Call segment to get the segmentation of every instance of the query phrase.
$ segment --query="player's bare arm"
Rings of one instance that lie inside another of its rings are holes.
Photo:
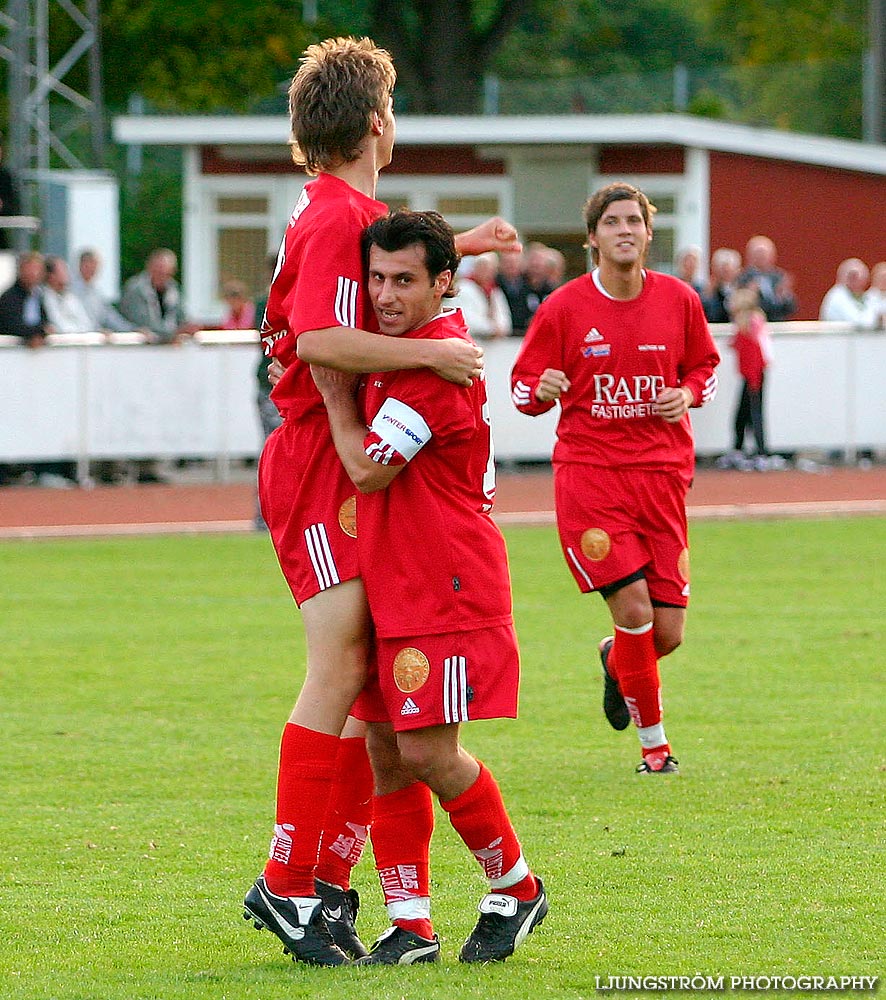
[[[311,370],[315,383],[323,398],[335,447],[343,466],[349,477],[360,492],[369,493],[386,488],[404,466],[379,465],[367,456],[364,447],[366,428],[359,418],[355,397],[353,376],[327,367],[312,365]]]
[[[362,373],[408,369],[429,368],[445,380],[468,387],[482,372],[483,351],[475,344],[459,338],[450,338],[442,340],[401,340],[347,327],[331,327],[324,329],[303,332],[298,338],[297,351],[299,358],[307,363],[350,372]]]
[[[522,251],[522,245],[519,241],[515,227],[500,217],[493,217],[476,227],[455,236],[456,247],[461,255],[476,255],[492,251],[501,252],[518,252]]]
[[[671,423],[677,423],[694,403],[694,395],[688,387],[667,387],[657,397],[654,404],[655,413],[666,422]]]
[[[568,391],[570,387],[570,381],[564,372],[554,369],[545,369],[540,378],[535,390],[536,398],[541,402],[548,402],[560,398],[562,394]]]

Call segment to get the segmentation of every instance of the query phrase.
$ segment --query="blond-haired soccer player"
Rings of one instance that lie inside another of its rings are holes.
[[[321,397],[310,375],[309,362],[360,372],[425,367],[466,386],[481,372],[481,351],[459,337],[437,342],[401,342],[377,335],[363,289],[360,233],[387,208],[375,199],[378,172],[390,163],[395,134],[392,94],[396,74],[389,54],[366,39],[337,38],[308,47],[290,87],[290,113],[294,159],[313,175],[294,207],[279,253],[261,331],[268,353],[287,367],[271,396],[284,419],[265,444],[258,473],[261,507],[284,575],[301,612],[307,644],[307,675],[282,736],[277,781],[276,818],[268,862],[245,897],[246,916],[276,934],[295,959],[317,965],[340,965],[365,952],[354,928],[357,900],[349,885],[349,870],[360,856],[370,818],[372,782],[361,730],[345,720],[366,679],[370,618],[358,569],[353,511],[354,489],[335,453]],[[461,237],[467,253],[510,247],[515,239],[514,229],[496,218]]]
[[[532,416],[548,411],[559,401],[561,408],[553,457],[558,530],[565,558],[581,592],[598,591],[607,602],[615,633],[599,644],[605,677],[604,710],[611,725],[620,731],[634,721],[643,755],[637,770],[643,774],[668,774],[679,770],[663,726],[658,659],[675,650],[683,638],[689,591],[689,555],[685,500],[695,464],[689,408],[707,403],[716,392],[718,355],[697,294],[684,281],[646,268],[654,210],[645,194],[628,183],[614,183],[596,192],[585,205],[584,216],[594,266],[591,272],[556,289],[539,307],[512,370],[512,397],[518,409]]]
[[[480,901],[480,919],[458,955],[463,963],[505,960],[545,916],[549,907],[542,883],[529,869],[493,775],[460,744],[460,726],[472,720],[516,717],[519,670],[505,541],[490,516],[496,484],[484,377],[465,388],[446,382],[427,369],[373,374],[367,379],[362,420],[351,383],[321,370],[316,376],[324,398],[335,444],[347,472],[357,487],[358,548],[361,571],[378,637],[378,699],[368,713],[376,789],[372,838],[376,862],[392,925],[358,964],[410,964],[437,960],[440,948],[430,917],[429,849],[433,822],[432,792],[436,794],[452,825],[488,876],[490,892]],[[401,340],[432,341],[469,334],[459,309],[443,309],[459,259],[451,229],[437,213],[399,211],[374,222],[364,234],[369,294],[384,335]]]

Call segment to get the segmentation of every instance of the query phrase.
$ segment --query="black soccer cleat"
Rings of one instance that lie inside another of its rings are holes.
[[[608,658],[614,641],[613,637],[606,637],[600,641],[598,648],[604,676],[603,711],[610,725],[617,731],[621,731],[627,728],[631,722],[629,712],[616,681],[610,674],[608,670]]]
[[[679,765],[677,760],[669,753],[663,756],[649,755],[643,759],[636,769],[636,773],[641,774],[675,774],[679,773]]]
[[[502,893],[490,893],[481,900],[478,908],[481,915],[477,924],[460,951],[459,960],[464,963],[482,963],[502,961],[509,957],[515,950],[544,918],[548,911],[548,903],[541,879],[537,879],[539,893],[533,900],[521,901],[512,896]]]
[[[372,947],[368,955],[352,963],[359,966],[376,964],[389,965],[404,965],[437,962],[440,956],[440,943],[436,934],[431,940],[422,937],[415,933],[394,925],[381,934]]]
[[[337,886],[319,879],[315,879],[315,890],[323,903],[323,916],[335,944],[353,960],[366,956],[368,952],[358,935],[355,924],[359,908],[359,895],[355,889],[344,890]]]
[[[257,929],[268,929],[280,939],[284,946],[284,952],[290,954],[293,960],[320,966],[336,966],[349,964],[347,956],[334,942],[323,916],[321,897],[283,897],[275,895],[268,888],[263,875],[258,877],[244,899],[244,919],[251,920]]]

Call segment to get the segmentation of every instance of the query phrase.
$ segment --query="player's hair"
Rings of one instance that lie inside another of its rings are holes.
[[[456,248],[454,231],[439,213],[432,211],[419,212],[402,209],[388,214],[369,225],[362,234],[362,246],[364,262],[368,269],[369,252],[372,246],[377,246],[386,252],[395,252],[417,244],[425,248],[425,262],[431,282],[446,269],[454,276],[461,258]],[[455,293],[452,282],[443,297],[452,297]]]
[[[614,182],[602,188],[593,194],[584,205],[583,214],[587,232],[589,236],[594,232],[598,223],[608,206],[614,202],[622,200],[632,200],[638,203],[645,224],[651,228],[653,217],[657,209],[643,192],[627,182]],[[599,261],[599,253],[597,249],[589,244],[585,244],[591,249],[592,262],[596,265]]]
[[[368,38],[340,38],[326,40],[307,47],[289,89],[290,141],[293,161],[313,175],[343,163],[353,162],[359,157],[362,145],[370,129],[370,118],[373,112],[385,117],[396,78],[391,55]]]

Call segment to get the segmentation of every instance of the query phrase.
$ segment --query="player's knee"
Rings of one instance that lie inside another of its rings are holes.
[[[437,748],[421,738],[420,734],[402,733],[398,735],[398,746],[403,767],[417,780],[424,781],[433,787],[433,776],[440,763]]]
[[[655,635],[655,647],[657,656],[660,658],[664,657],[675,651],[682,644],[683,638],[683,631],[681,627],[680,629],[668,629],[660,631],[656,628]]]

